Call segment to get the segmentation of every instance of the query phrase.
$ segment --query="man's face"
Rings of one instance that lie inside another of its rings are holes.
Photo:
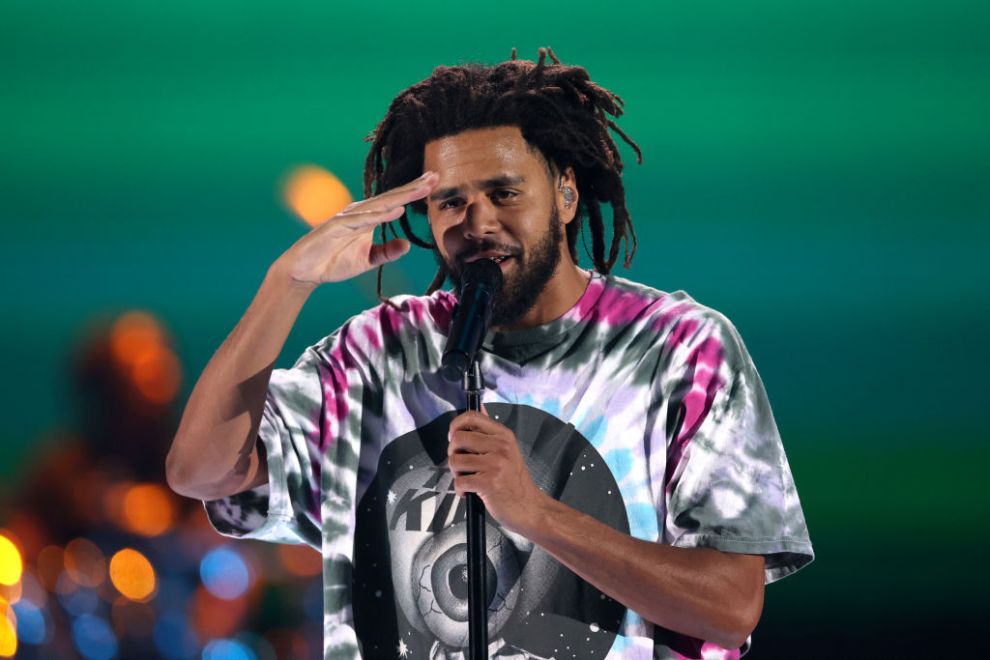
[[[427,201],[431,230],[438,246],[437,261],[459,292],[463,268],[474,259],[507,255],[500,264],[504,280],[502,291],[493,308],[493,326],[512,325],[532,308],[552,278],[567,247],[554,193],[545,162],[536,150],[531,150],[517,126],[472,130],[429,142],[424,150],[424,169],[439,172],[439,181]]]

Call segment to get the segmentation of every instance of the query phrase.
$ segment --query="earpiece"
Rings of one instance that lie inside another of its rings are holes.
[[[567,208],[574,202],[575,196],[575,192],[571,187],[563,185],[563,179],[561,179],[559,190],[562,192],[564,199],[564,204]]]

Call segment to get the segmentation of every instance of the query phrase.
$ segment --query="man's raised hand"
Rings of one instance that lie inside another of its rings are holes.
[[[375,244],[374,231],[381,224],[398,219],[403,213],[405,205],[425,197],[437,183],[439,177],[433,172],[427,172],[417,179],[371,198],[352,203],[336,215],[314,228],[279,257],[278,264],[294,283],[315,288],[319,284],[347,280],[382,264],[398,259],[409,251],[410,243],[404,239],[396,238],[381,244]]]

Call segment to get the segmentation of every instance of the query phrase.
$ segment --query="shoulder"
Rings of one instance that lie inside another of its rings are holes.
[[[651,330],[655,334],[665,334],[692,335],[698,332],[734,332],[735,328],[723,313],[698,301],[684,290],[665,291],[625,278],[610,274],[603,282],[603,290],[598,305],[598,321],[612,325],[637,324],[644,330]]]

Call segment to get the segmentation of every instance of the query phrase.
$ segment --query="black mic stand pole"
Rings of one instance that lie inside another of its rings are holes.
[[[466,517],[468,544],[467,548],[469,660],[488,660],[487,610],[486,578],[487,565],[485,524],[486,526],[486,511],[483,501],[474,493],[466,493]],[[481,393],[483,387],[479,363],[475,358],[464,374],[463,385],[467,400],[467,409],[481,412]]]

